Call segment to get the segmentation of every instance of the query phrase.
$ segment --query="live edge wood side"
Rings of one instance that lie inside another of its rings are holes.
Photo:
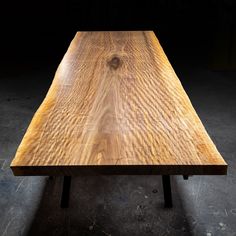
[[[167,58],[155,35],[152,31],[119,31],[115,32],[78,32],[71,43],[69,48],[58,68],[51,86],[43,102],[35,114],[11,164],[12,169],[15,175],[56,175],[105,174],[158,174],[163,175],[178,174],[182,175],[213,174],[226,174],[227,165],[219,153],[203,126],[181,84]]]

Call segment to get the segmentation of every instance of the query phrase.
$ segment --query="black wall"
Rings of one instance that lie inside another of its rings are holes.
[[[188,51],[197,48],[207,48],[215,39],[222,29],[228,28],[230,41],[236,40],[234,37],[235,27],[235,1],[205,0],[206,1],[178,0],[173,1],[167,0],[144,0],[140,1],[116,0],[94,1],[90,0],[84,1],[77,0],[59,1],[52,0],[44,1],[35,0],[30,2],[26,1],[5,1],[5,4],[1,3],[0,11],[1,33],[1,67],[5,67],[19,64],[34,65],[39,62],[42,63],[53,63],[58,64],[68,46],[76,31],[91,30],[124,30],[151,29],[155,31],[164,48],[167,53]]]

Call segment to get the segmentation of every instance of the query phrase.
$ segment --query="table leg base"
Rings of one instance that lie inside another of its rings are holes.
[[[173,206],[172,199],[171,186],[170,175],[162,175],[163,192],[164,196],[164,207],[167,208],[172,208]],[[62,193],[61,200],[61,208],[68,208],[69,206],[70,187],[71,185],[71,176],[64,176]],[[184,176],[184,179],[188,179],[188,176]]]

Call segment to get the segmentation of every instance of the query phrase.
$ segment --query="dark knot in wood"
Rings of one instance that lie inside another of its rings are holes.
[[[108,61],[108,66],[109,64],[110,68],[115,70],[121,65],[121,61],[119,57],[115,56],[113,56],[111,60]]]

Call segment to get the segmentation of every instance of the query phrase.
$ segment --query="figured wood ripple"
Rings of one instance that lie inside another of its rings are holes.
[[[45,99],[35,114],[29,127],[18,149],[11,166],[15,175],[59,175],[68,174],[75,175],[88,172],[131,173],[182,174],[226,174],[227,165],[217,150],[203,126],[181,84],[167,58],[155,35],[152,31],[123,31],[121,32],[78,32],[73,40],[56,73],[52,84]]]

